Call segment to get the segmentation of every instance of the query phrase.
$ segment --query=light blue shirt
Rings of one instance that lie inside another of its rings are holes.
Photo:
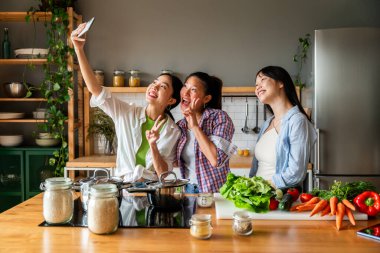
[[[309,161],[311,151],[315,143],[317,137],[315,129],[311,122],[306,117],[303,113],[302,114],[296,105],[283,116],[281,124],[281,128],[276,145],[276,170],[275,175],[271,178],[277,188],[282,188],[300,185],[306,177],[306,172],[307,164]],[[258,161],[254,157],[249,175],[251,177],[256,175],[258,167]],[[274,116],[265,121],[258,136],[258,141],[270,124],[270,123]]]

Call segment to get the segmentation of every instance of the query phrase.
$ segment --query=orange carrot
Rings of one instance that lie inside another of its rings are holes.
[[[341,203],[341,202],[337,204],[336,217],[336,226],[337,230],[340,230],[342,223],[343,218],[345,213],[345,209],[346,209],[343,203]]]
[[[316,205],[313,209],[310,214],[310,218],[311,217],[317,213],[323,210],[328,204],[328,202],[326,200],[322,199],[316,204]]]
[[[351,224],[355,226],[356,224],[352,211],[348,208],[345,209],[346,213],[347,217],[348,217]]]
[[[306,211],[314,210],[312,209],[317,205],[315,204],[312,204],[308,205],[304,205],[297,207],[297,211],[299,212]]]
[[[343,199],[342,202],[345,206],[353,211],[355,211],[356,210],[354,205],[346,199]]]
[[[330,209],[331,211],[330,206],[331,205],[327,205],[322,211],[320,215],[322,217],[328,214],[329,212],[330,214]]]
[[[329,201],[330,203],[330,208],[331,210],[330,215],[335,215],[336,213],[336,209],[338,201],[338,198],[336,196],[332,196],[334,197],[331,197]]]
[[[297,208],[305,205],[305,203],[302,203],[295,205],[290,208],[290,211],[297,211]]]
[[[320,201],[319,197],[314,197],[307,202],[305,202],[306,205],[315,204],[316,204]]]

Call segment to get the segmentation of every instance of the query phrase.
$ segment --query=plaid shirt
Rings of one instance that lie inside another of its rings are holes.
[[[219,188],[225,183],[228,172],[230,172],[229,163],[229,158],[236,150],[236,146],[231,143],[234,132],[234,125],[227,113],[221,110],[206,108],[203,114],[200,122],[200,126],[202,130],[209,138],[213,142],[217,149],[217,167],[213,167],[204,154],[200,150],[197,140],[194,141],[195,161],[195,168],[199,189],[200,187],[200,192],[219,192]],[[177,158],[181,172],[182,177],[186,178],[186,170],[184,161],[181,156],[185,145],[187,141],[187,123],[185,118],[177,122],[177,124],[181,130],[181,134],[177,150]]]

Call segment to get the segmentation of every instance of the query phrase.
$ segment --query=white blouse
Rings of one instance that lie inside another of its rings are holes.
[[[258,162],[258,170],[256,176],[260,176],[266,180],[272,181],[272,178],[275,173],[276,169],[276,144],[278,137],[275,127],[263,134],[263,135],[257,143],[255,149],[254,154]]]

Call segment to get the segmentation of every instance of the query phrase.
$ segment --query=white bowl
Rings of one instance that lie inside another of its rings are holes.
[[[44,119],[49,117],[49,114],[47,112],[43,111],[34,111],[33,114],[33,118],[38,119]]]
[[[18,49],[14,50],[14,51],[16,58],[46,58],[49,50],[44,48],[20,48],[22,49]]]
[[[44,139],[36,138],[35,140],[37,145],[42,146],[48,147],[51,146],[55,146],[59,144],[60,140],[56,139]]]
[[[8,147],[12,147],[20,145],[23,141],[23,136],[21,135],[3,135],[1,136],[0,137],[0,145]]]
[[[43,133],[39,133],[39,139],[54,139],[53,134],[46,132],[41,132]]]

